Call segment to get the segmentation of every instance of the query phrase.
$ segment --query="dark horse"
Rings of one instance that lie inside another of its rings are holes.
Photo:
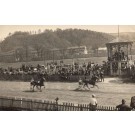
[[[88,80],[85,78],[85,80],[83,82],[83,89],[85,86],[90,89],[91,88],[87,85],[93,85],[93,87],[97,86],[95,87],[99,88],[97,84],[96,86],[96,82],[98,78],[97,76],[93,76],[92,78]]]
[[[39,81],[33,80],[30,82],[30,87],[33,86],[33,92],[34,90],[35,85],[38,89],[38,85],[40,87],[40,91],[42,91],[41,87],[44,86],[45,89],[44,81],[45,83],[45,79],[46,78],[42,77],[41,78]]]

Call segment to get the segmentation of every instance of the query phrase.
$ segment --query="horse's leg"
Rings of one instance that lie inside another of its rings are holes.
[[[88,85],[89,90],[90,90],[90,86]]]
[[[31,82],[30,85],[30,91],[32,87],[32,86]]]
[[[45,90],[45,81],[43,84]]]
[[[42,92],[41,85],[40,87],[40,92]]]
[[[85,84],[83,84],[82,88],[85,89]]]
[[[34,93],[34,89],[35,85],[33,85],[33,91]]]
[[[83,87],[83,89],[84,87],[86,91],[86,86],[88,89],[88,84],[84,84]]]
[[[101,83],[103,80],[103,78],[101,78]]]
[[[90,89],[88,85],[89,84],[86,85],[88,89]]]
[[[94,84],[90,84],[94,86],[90,88],[94,88],[95,85]]]
[[[89,90],[90,88],[88,82],[87,85],[86,85]]]
[[[80,91],[82,89],[83,85],[84,84],[80,84],[78,88]]]
[[[83,88],[86,90],[87,85],[85,83]]]
[[[95,84],[94,86],[95,86],[99,89],[98,85]]]
[[[38,85],[36,85],[36,88],[39,89]]]
[[[85,86],[85,84],[83,84],[83,89]]]

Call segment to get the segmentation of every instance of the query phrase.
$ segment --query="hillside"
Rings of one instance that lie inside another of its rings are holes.
[[[133,41],[134,43],[135,39],[135,32],[123,32],[119,34],[120,38],[131,41]],[[111,33],[112,36],[117,37],[118,35],[118,33]],[[135,42],[133,45],[134,49],[135,47]]]
[[[33,34],[26,32],[20,32],[20,31],[13,33],[15,34],[10,35],[7,37],[0,43],[2,53],[3,52],[7,52],[15,50],[19,48],[23,48],[23,49],[27,48],[34,50],[38,52],[41,50],[60,49],[69,47],[74,46],[87,46],[88,49],[96,49],[96,48],[105,46],[105,42],[106,43],[112,40],[116,36],[112,35],[88,30],[74,29],[68,29],[64,30],[58,29],[54,31],[50,30],[46,30],[42,33],[37,34]]]

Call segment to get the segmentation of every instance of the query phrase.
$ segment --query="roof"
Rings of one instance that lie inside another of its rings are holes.
[[[98,50],[107,50],[107,48],[105,47],[102,47],[98,48]]]
[[[73,46],[71,47],[66,48],[69,49],[77,49],[82,48],[86,48],[86,46]]]
[[[122,45],[127,44],[133,44],[133,42],[131,41],[120,38],[117,37],[117,38],[108,43],[105,44],[108,45],[116,45],[116,44],[118,45],[121,44],[119,45],[124,44]]]

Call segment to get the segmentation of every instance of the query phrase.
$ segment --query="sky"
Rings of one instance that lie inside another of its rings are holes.
[[[0,25],[0,40],[2,40],[7,36],[8,36],[9,33],[14,33],[16,31],[38,31],[40,28],[42,32],[43,31],[46,29],[50,29],[55,30],[58,28],[63,29],[73,28],[82,29],[86,29],[95,31],[99,32],[112,33],[117,33],[118,31],[118,25]],[[119,25],[119,32],[135,32],[135,25]]]

